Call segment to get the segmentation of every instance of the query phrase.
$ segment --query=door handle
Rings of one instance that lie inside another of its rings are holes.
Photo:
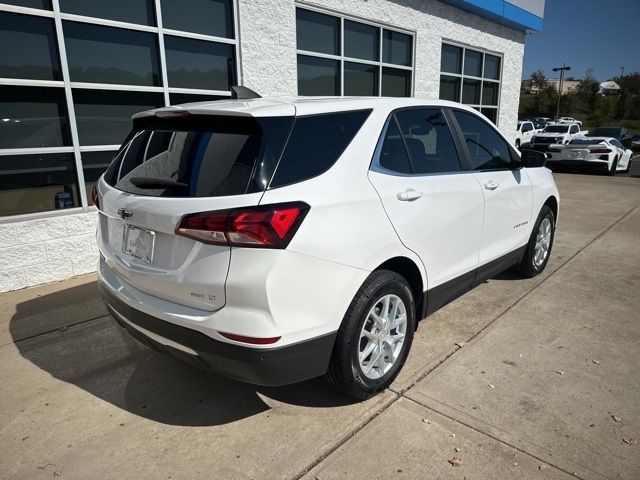
[[[397,194],[397,199],[400,201],[413,201],[418,199],[422,197],[422,192],[414,190],[415,189],[408,189],[406,190]]]
[[[500,184],[492,180],[491,180],[484,184],[484,188],[488,190],[494,190],[498,188]]]

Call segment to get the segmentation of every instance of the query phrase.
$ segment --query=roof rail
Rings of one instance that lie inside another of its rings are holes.
[[[246,87],[242,86],[231,86],[231,99],[244,99],[259,98],[263,98],[258,93]]]

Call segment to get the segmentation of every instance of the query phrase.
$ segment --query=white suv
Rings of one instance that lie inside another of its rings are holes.
[[[376,98],[299,98],[237,99],[163,108],[135,115],[133,130],[99,183],[92,197],[99,209],[99,279],[105,300],[118,322],[137,338],[155,348],[225,376],[262,385],[284,385],[325,374],[343,392],[361,400],[388,386],[406,360],[418,321],[485,280],[514,265],[528,277],[541,273],[549,259],[558,211],[558,192],[543,153],[525,150],[521,156],[484,116],[460,104],[436,100]]]

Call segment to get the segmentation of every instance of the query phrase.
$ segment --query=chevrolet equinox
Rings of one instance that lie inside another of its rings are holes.
[[[551,172],[545,167],[545,154],[528,150],[518,153],[509,142],[481,113],[458,103],[412,98],[262,98],[247,89],[234,88],[234,99],[161,108],[134,115],[132,131],[92,193],[98,211],[99,281],[106,303],[116,319],[133,336],[151,347],[221,375],[260,385],[284,385],[324,375],[342,392],[357,399],[367,398],[391,383],[407,358],[418,321],[503,270],[513,267],[526,276],[537,276],[549,261],[560,200]]]

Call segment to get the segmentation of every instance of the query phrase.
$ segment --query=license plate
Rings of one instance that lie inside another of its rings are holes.
[[[569,154],[569,158],[574,159],[581,158],[582,156],[582,152],[578,151],[570,151]]]
[[[123,252],[148,263],[153,263],[153,258],[155,239],[155,232],[130,225],[125,225],[123,236]]]

